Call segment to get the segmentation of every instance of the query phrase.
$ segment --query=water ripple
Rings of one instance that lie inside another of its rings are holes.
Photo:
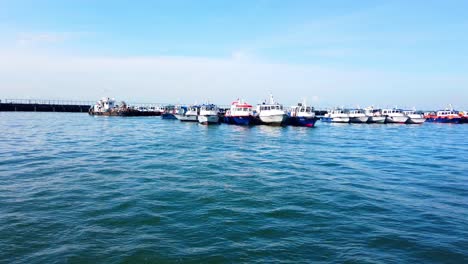
[[[319,123],[316,129],[272,127],[203,126],[163,120],[159,118],[119,118],[91,117],[83,114],[49,113],[0,113],[0,126],[4,132],[0,138],[0,263],[111,263],[236,262],[259,263],[272,262],[295,263],[323,262],[390,263],[468,263],[468,188],[467,184],[468,142],[459,139],[466,137],[468,126],[425,124],[421,126],[379,125],[334,125]]]

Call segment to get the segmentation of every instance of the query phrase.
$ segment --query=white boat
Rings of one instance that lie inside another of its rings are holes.
[[[137,110],[131,107],[128,107],[126,103],[122,101],[119,106],[116,104],[116,100],[113,98],[105,97],[98,101],[95,105],[90,108],[88,113],[91,115],[115,116],[140,116],[144,115],[143,112]]]
[[[368,122],[369,123],[378,123],[382,124],[385,123],[386,117],[384,116],[382,116],[381,111],[380,109],[375,109],[371,106],[364,109],[366,115],[369,117]]]
[[[349,117],[349,122],[352,123],[367,123],[369,119],[369,117],[365,114],[364,110],[360,109],[350,109],[348,110],[347,110]]]
[[[200,108],[198,106],[192,105],[192,106],[185,107],[187,106],[181,106],[179,107],[175,116],[178,120],[185,122],[197,122],[198,118],[198,113]]]
[[[105,97],[100,100],[96,102],[96,104],[92,107],[92,111],[93,113],[98,115],[100,114],[104,114],[109,113],[117,109],[118,107],[116,104],[116,100],[113,98]]]
[[[349,115],[344,109],[337,108],[330,111],[326,114],[324,116],[322,119],[322,121],[326,122],[341,123],[349,123],[350,120]]]
[[[409,119],[405,122],[408,124],[421,124],[425,122],[426,120],[426,119],[422,113],[416,113],[416,111],[412,110],[404,110],[403,112],[408,118]]]
[[[286,121],[288,118],[288,116],[282,105],[274,101],[274,99],[272,95],[270,95],[270,97],[269,102],[265,102],[261,104],[257,105],[256,113],[261,122],[268,125],[283,125]]]
[[[398,123],[405,124],[408,119],[408,118],[403,112],[401,109],[397,109],[396,108],[392,109],[383,109],[382,111],[382,115],[386,117],[385,122],[386,123]]]
[[[217,106],[213,104],[209,104],[207,105],[203,105],[200,107],[200,111],[198,117],[198,122],[201,124],[207,125],[212,124],[218,124],[219,122],[219,110]]]

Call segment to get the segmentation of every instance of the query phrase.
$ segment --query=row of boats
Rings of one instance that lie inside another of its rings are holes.
[[[290,109],[285,109],[284,106],[276,102],[271,95],[269,100],[257,105],[255,108],[243,100],[238,99],[232,103],[229,109],[221,109],[215,105],[211,104],[201,105],[183,106],[173,109],[168,109],[161,115],[165,119],[175,118],[181,121],[189,121],[198,122],[205,125],[223,123],[241,125],[254,125],[261,124],[282,126],[287,125],[313,127],[318,119],[315,114],[313,107],[309,106],[304,102],[291,107]]]
[[[205,125],[223,123],[239,125],[254,125],[261,124],[282,126],[286,125],[310,127],[314,127],[317,120],[321,119],[323,122],[342,123],[366,123],[389,124],[395,123],[406,124],[421,124],[425,122],[456,123],[467,123],[468,119],[468,114],[450,109],[424,113],[413,110],[404,110],[395,108],[391,109],[374,109],[372,106],[364,109],[350,109],[336,108],[328,111],[322,116],[316,116],[316,112],[313,107],[308,105],[305,101],[287,109],[281,104],[275,101],[271,94],[269,100],[263,102],[255,107],[240,99],[231,103],[230,108],[220,108],[213,104],[194,105],[184,106],[177,106],[172,105],[148,108],[138,107],[128,107],[126,103],[116,104],[115,100],[110,98],[104,98],[99,101],[91,108],[89,113],[93,115],[141,116],[154,115],[161,115],[163,119],[177,119],[184,122],[198,122]]]
[[[325,114],[322,120],[326,122],[347,123],[371,123],[390,124],[394,123],[405,124],[421,124],[425,122],[448,123],[468,123],[468,113],[456,111],[450,108],[451,109],[440,110],[436,112],[424,112],[413,110],[406,110],[394,108],[392,109],[374,109],[372,106],[364,109],[339,109],[341,108],[334,109]]]

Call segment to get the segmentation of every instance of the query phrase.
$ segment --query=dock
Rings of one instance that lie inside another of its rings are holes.
[[[0,101],[0,111],[4,111],[13,112],[17,111],[20,112],[80,112],[87,113],[93,103],[92,101],[82,101],[60,100],[53,100],[31,99],[4,99]]]

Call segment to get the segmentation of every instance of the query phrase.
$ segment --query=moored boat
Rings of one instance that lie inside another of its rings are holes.
[[[315,126],[317,119],[314,110],[314,108],[309,106],[304,102],[299,104],[291,107],[289,115],[289,122],[292,126],[296,126],[313,127]]]
[[[369,119],[369,117],[365,114],[364,110],[360,109],[349,109],[347,111],[349,118],[349,122],[352,123],[367,123]]]
[[[269,100],[270,101],[257,105],[256,111],[256,115],[259,119],[262,124],[271,125],[284,125],[287,120],[288,116],[282,105],[276,102],[271,94]]]
[[[176,113],[176,109],[174,105],[167,105],[163,107],[161,115],[162,119],[174,120],[177,119],[175,115]]]
[[[452,109],[446,109],[444,110],[440,110],[435,113],[431,112],[432,113],[426,113],[425,118],[427,118],[427,122],[444,123],[449,123],[458,124],[463,122],[462,118],[459,114],[459,112]]]
[[[389,124],[394,123],[405,124],[408,119],[408,117],[404,114],[402,110],[400,109],[392,108],[394,109],[383,109],[381,113],[382,113],[383,116],[385,116],[385,123]]]
[[[105,97],[98,101],[97,101],[95,105],[90,108],[88,113],[91,115],[114,116],[138,116],[142,115],[140,111],[137,110],[127,106],[126,102],[121,102],[120,106],[116,104],[116,100],[113,98]]]
[[[175,115],[175,117],[179,120],[183,122],[197,122],[198,120],[198,115],[200,107],[195,105],[190,105],[192,106],[182,106],[178,107],[177,112]]]
[[[408,124],[421,124],[425,122],[426,120],[423,113],[419,113],[413,110],[404,110],[403,112],[408,118],[406,122]]]
[[[219,110],[217,106],[213,104],[206,104],[208,105],[203,105],[200,107],[200,111],[198,117],[198,122],[201,124],[207,125],[212,124],[219,124]]]
[[[253,112],[252,105],[249,104],[242,100],[238,99],[237,101],[232,102],[230,109],[226,111],[224,118],[225,123],[231,124],[242,125],[252,125],[253,123]]]
[[[381,111],[380,109],[374,109],[373,106],[372,106],[364,109],[366,115],[369,117],[367,122],[370,123],[384,124],[385,122],[386,117],[384,116],[382,116]]]
[[[321,120],[325,122],[340,123],[349,123],[349,116],[347,112],[343,109],[339,108],[335,108],[337,109],[334,109],[325,114]]]

